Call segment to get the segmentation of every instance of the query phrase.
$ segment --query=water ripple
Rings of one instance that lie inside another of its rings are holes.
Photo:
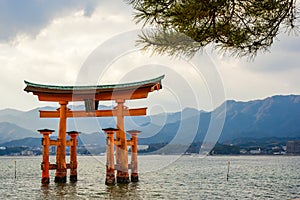
[[[47,186],[41,186],[40,181],[41,172],[40,167],[41,157],[0,157],[0,199],[66,199],[70,200],[75,199],[223,199],[291,199],[300,197],[300,157],[292,156],[245,156],[215,157],[217,156],[203,158],[184,156],[170,165],[158,171],[153,171],[149,170],[143,173],[142,169],[157,169],[156,165],[165,160],[172,159],[168,156],[140,156],[140,182],[126,185],[117,185],[108,187],[104,185],[105,177],[105,166],[99,161],[104,159],[85,156],[79,156],[78,183],[55,184],[53,180],[55,172],[51,170],[51,183]],[[226,180],[227,166],[227,161],[231,161],[229,177],[229,181]],[[17,164],[17,178],[14,178],[14,160]]]

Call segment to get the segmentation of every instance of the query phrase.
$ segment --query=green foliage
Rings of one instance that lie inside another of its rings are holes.
[[[185,55],[192,56],[198,51],[209,44],[213,44],[217,49],[221,50],[230,51],[233,55],[242,56],[255,56],[258,51],[267,51],[281,30],[297,30],[296,22],[298,14],[295,0],[126,0],[136,10],[134,19],[138,23],[144,23],[144,27],[151,25],[155,28],[151,31],[145,31],[140,37],[139,43],[143,43],[145,49],[152,49],[159,54],[166,53],[173,55]]]
[[[237,155],[235,154],[240,154],[240,147],[238,146],[232,145],[216,144],[212,151],[211,150],[211,154],[221,154],[228,155],[232,154]]]
[[[2,150],[0,150],[0,156],[7,155],[21,154],[22,151],[28,149],[25,147],[7,147],[6,149]]]

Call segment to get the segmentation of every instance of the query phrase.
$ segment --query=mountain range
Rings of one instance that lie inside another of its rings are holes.
[[[264,138],[268,137],[287,138],[300,138],[300,95],[279,95],[260,100],[255,100],[244,102],[228,100],[211,112],[201,111],[191,108],[185,108],[181,112],[167,113],[162,113],[150,116],[126,117],[125,122],[126,130],[131,129],[137,129],[142,131],[139,137],[139,144],[163,143],[186,144],[194,142],[216,140],[220,142],[232,141],[241,138]],[[12,109],[8,109],[0,110],[0,146],[10,146],[14,144],[26,144],[38,139],[28,139],[31,138],[42,138],[36,130],[46,128],[57,130],[53,135],[57,135],[58,119],[40,119],[38,110],[54,110],[57,108],[51,107],[41,107],[25,112]],[[105,145],[105,135],[101,132],[102,128],[114,127],[116,123],[115,117],[107,117],[105,118],[74,118],[68,119],[68,125],[67,130],[77,130],[81,132],[80,139],[80,144],[90,144]],[[76,106],[71,109],[83,109],[83,106]],[[111,107],[101,106],[100,109],[111,109]]]

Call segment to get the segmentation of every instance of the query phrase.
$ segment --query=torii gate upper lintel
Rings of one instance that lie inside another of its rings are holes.
[[[117,183],[129,183],[128,166],[128,156],[127,145],[131,145],[135,150],[137,147],[137,139],[133,139],[136,143],[126,139],[124,127],[124,116],[135,116],[146,115],[146,108],[141,108],[129,109],[124,106],[125,101],[135,99],[147,98],[149,93],[162,88],[161,80],[164,78],[164,75],[153,79],[130,83],[110,85],[76,86],[67,86],[45,85],[33,83],[24,80],[26,86],[24,90],[38,96],[39,101],[59,102],[60,108],[54,111],[44,111],[40,110],[40,118],[60,118],[58,136],[58,140],[50,140],[49,136],[54,130],[49,131],[48,129],[39,130],[43,137],[43,156],[42,169],[43,171],[42,184],[49,184],[49,174],[46,170],[56,169],[55,182],[66,182],[67,169],[71,169],[70,180],[77,180],[76,137],[78,134],[68,132],[72,137],[71,141],[66,141],[66,128],[67,118],[74,117],[102,117],[117,116],[116,133],[116,140],[111,140],[113,131],[106,132],[110,143],[117,146],[116,151],[116,159]],[[99,101],[106,101],[113,100],[118,104],[113,110],[98,110]],[[85,110],[77,111],[73,111],[67,108],[68,102],[83,101],[85,105]],[[51,144],[57,146],[56,157],[56,164],[50,164],[47,152]],[[71,163],[66,164],[66,146],[73,147]],[[134,176],[134,180],[138,180],[137,173],[137,165],[135,162]],[[114,183],[114,176],[111,180],[106,180],[106,183]],[[107,151],[113,149],[107,143]],[[107,171],[110,175],[105,177],[108,179],[111,175],[111,171]],[[114,155],[111,152],[107,152],[107,155]],[[134,138],[138,137],[135,133]]]

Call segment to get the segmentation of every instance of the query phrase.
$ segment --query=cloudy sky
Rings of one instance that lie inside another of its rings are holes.
[[[268,53],[258,55],[252,62],[245,59],[231,58],[208,50],[196,58],[189,60],[171,58],[153,55],[149,52],[141,52],[134,44],[134,38],[141,26],[135,24],[132,20],[133,11],[129,5],[119,0],[27,0],[0,0],[0,80],[1,102],[0,109],[9,108],[24,110],[29,110],[39,106],[50,105],[46,102],[39,102],[36,97],[23,91],[25,86],[24,80],[38,83],[62,85],[89,84],[104,84],[143,80],[165,74],[166,76],[163,82],[164,89],[150,95],[148,100],[141,101],[134,106],[148,106],[152,112],[169,111],[181,109],[185,107],[195,107],[199,109],[210,110],[217,106],[226,99],[232,99],[243,101],[265,98],[277,94],[300,94],[300,66],[299,62],[300,50],[300,38],[281,33]]]

